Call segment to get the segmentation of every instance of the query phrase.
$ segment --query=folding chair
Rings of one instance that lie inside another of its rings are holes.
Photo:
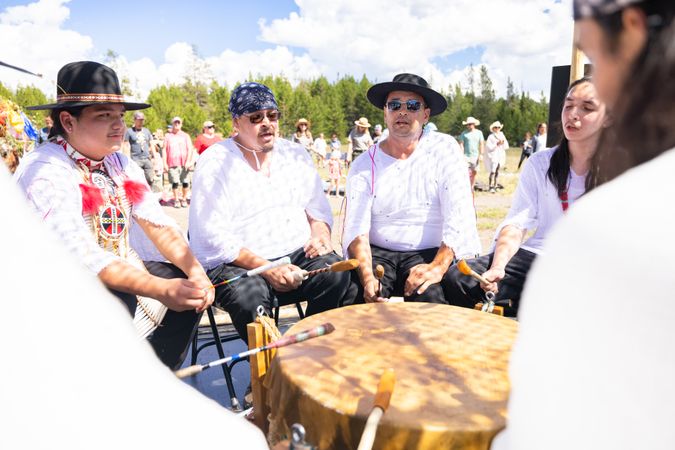
[[[207,311],[212,338],[206,342],[199,345],[199,335],[198,330],[193,336],[191,348],[191,366],[196,364],[199,353],[206,348],[215,345],[219,358],[226,358],[223,348],[222,343],[234,341],[239,339],[238,333],[229,333],[221,336],[218,330],[216,320],[213,311],[213,307],[209,307]],[[231,407],[233,411],[241,411],[242,408],[235,391],[231,373],[234,366],[242,360],[235,360],[228,364],[221,365],[230,399]],[[276,301],[273,305],[274,324],[278,326],[280,307]],[[300,319],[305,317],[304,311],[300,302],[296,302],[295,305]]]

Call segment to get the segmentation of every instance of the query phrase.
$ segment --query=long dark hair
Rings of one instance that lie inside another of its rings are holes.
[[[547,177],[556,188],[559,196],[566,192],[568,187],[568,182],[570,174],[570,163],[571,161],[569,147],[569,142],[564,133],[561,133],[562,137],[560,142],[550,159],[550,164],[547,173]],[[571,83],[566,92],[566,97],[575,88],[581,84],[593,82],[589,77],[583,77]]]
[[[67,112],[74,117],[79,117],[82,113],[84,106],[75,107],[54,109],[50,110],[50,116],[53,122],[53,126],[50,130],[48,137],[48,140],[52,140],[54,138],[59,135],[66,137],[67,134],[60,119],[60,113],[63,111]]]
[[[619,99],[611,112],[615,123],[602,133],[597,151],[591,161],[591,167],[587,181],[587,191],[617,177],[629,169],[652,159],[669,149],[675,147],[675,64],[675,2],[671,0],[646,0],[632,6],[642,9],[646,15],[649,29],[647,43],[629,71]],[[609,52],[615,53],[619,45],[618,38],[622,28],[622,11],[595,19],[605,33]]]

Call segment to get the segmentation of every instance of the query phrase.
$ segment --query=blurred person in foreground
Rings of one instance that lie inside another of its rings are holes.
[[[675,429],[672,424],[675,401],[675,322],[672,232],[675,227],[675,214],[671,206],[675,191],[671,176],[675,161],[675,20],[675,3],[671,0],[575,0],[576,42],[593,64],[593,77],[600,99],[606,103],[614,123],[602,136],[589,173],[589,193],[574,206],[549,237],[545,253],[533,267],[520,307],[520,330],[511,359],[511,389],[507,428],[493,443],[492,449],[636,449],[669,450],[675,447]]]
[[[3,418],[0,449],[36,449],[45,448],[83,450],[95,449],[110,450],[139,448],[184,449],[194,445],[194,435],[190,433],[152,432],[147,430],[197,429],[203,427],[222,430],[228,434],[228,444],[234,448],[268,449],[263,434],[247,420],[238,417],[178,379],[155,358],[149,345],[139,339],[126,310],[59,240],[53,238],[48,227],[32,214],[19,189],[12,183],[7,170],[0,164],[0,199],[10,213],[0,223],[1,246],[6,257],[0,258],[0,273],[4,274],[0,292],[3,299],[21,299],[6,303],[0,316],[0,339],[4,342],[17,342],[21,345],[7,345],[4,354],[13,365],[2,373],[0,412]],[[207,434],[199,438],[203,444],[216,447],[222,444],[222,437],[215,433]],[[16,318],[26,317],[28,305],[30,311],[29,324]]]

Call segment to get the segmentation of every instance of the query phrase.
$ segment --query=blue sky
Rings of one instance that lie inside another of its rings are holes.
[[[286,0],[237,2],[229,1],[207,1],[191,2],[170,0],[162,2],[148,1],[115,0],[113,4],[87,0],[73,0],[68,5],[71,11],[70,19],[64,24],[82,33],[94,37],[97,49],[111,49],[132,59],[147,56],[160,63],[165,49],[178,40],[196,45],[202,55],[217,55],[225,46],[236,51],[257,50],[272,47],[258,39],[259,31],[257,23],[260,18],[272,19],[285,17],[298,9],[294,1]],[[105,16],[101,16],[101,5],[106,5]]]
[[[498,94],[504,93],[507,77],[538,97],[540,91],[548,92],[551,66],[569,63],[572,25],[570,0],[342,0],[288,0],[235,2],[135,1],[125,0],[103,3],[91,0],[0,0],[0,34],[3,38],[3,61],[54,77],[64,63],[80,59],[103,60],[108,48],[120,55],[115,68],[121,75],[130,79],[136,96],[141,99],[156,85],[181,82],[197,62],[204,81],[214,80],[232,86],[252,73],[283,75],[292,82],[324,75],[333,81],[338,74],[366,75],[372,80],[384,81],[401,72],[417,73],[432,81],[435,88],[445,90],[457,83],[466,83],[469,64],[487,66]],[[1,70],[0,81],[11,86],[35,83],[49,94],[53,86],[49,82],[29,79],[23,75]]]

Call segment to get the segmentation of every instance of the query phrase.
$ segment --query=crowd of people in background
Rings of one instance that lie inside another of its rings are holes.
[[[157,129],[153,132],[145,127],[145,114],[136,110],[126,131],[122,151],[142,168],[147,182],[160,201],[178,208],[186,208],[190,200],[191,175],[197,160],[210,146],[223,140],[224,136],[218,132],[213,121],[207,119],[202,126],[202,132],[193,139],[182,129],[183,121],[180,116],[173,117],[165,130]],[[346,177],[353,160],[373,146],[387,138],[390,130],[379,124],[371,125],[365,116],[355,120],[344,145],[336,133],[330,133],[330,139],[325,139],[326,133],[320,132],[314,138],[311,131],[311,122],[306,118],[299,118],[295,124],[296,131],[287,137],[290,141],[301,144],[311,156],[317,168],[326,170],[327,194],[342,195],[341,183]],[[477,118],[470,116],[461,122],[467,129],[456,137],[467,162],[471,186],[478,190],[484,190],[494,193],[503,187],[498,181],[500,170],[504,171],[509,144],[503,132],[504,124],[498,121],[491,124],[486,139]],[[546,148],[547,123],[537,123],[534,135],[528,131],[520,142],[521,154],[517,169],[521,169],[523,162],[533,154]],[[53,124],[52,118],[47,116],[36,137],[35,146],[46,143]],[[481,163],[488,175],[488,186],[476,185],[475,178]],[[11,161],[5,158],[13,173],[20,161],[20,156]],[[424,126],[430,130],[437,131],[435,124],[430,122]],[[27,145],[26,153],[33,149],[33,145]],[[236,135],[236,128],[229,136]]]

